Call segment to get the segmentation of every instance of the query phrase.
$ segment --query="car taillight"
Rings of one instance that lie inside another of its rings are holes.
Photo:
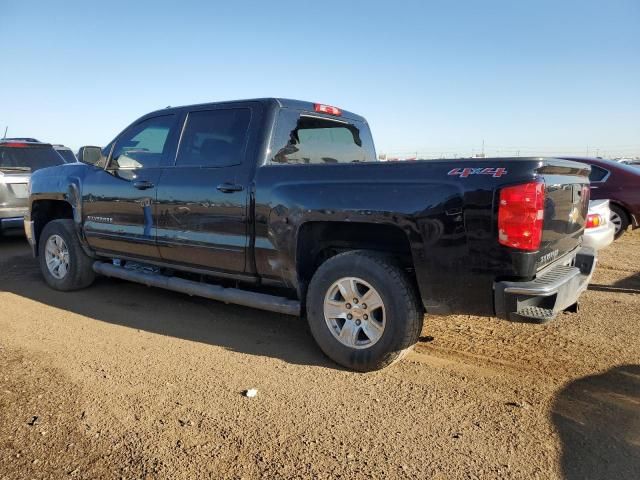
[[[316,112],[328,114],[336,116],[340,116],[342,115],[342,111],[338,108],[333,106],[322,104],[316,104],[318,103],[314,104],[314,109]]]
[[[529,183],[502,188],[500,195],[500,200],[498,216],[499,243],[506,246],[529,251],[537,250],[541,242],[543,227],[544,215],[545,185],[540,182],[529,182]]]
[[[586,221],[585,229],[586,228],[595,228],[603,224],[604,224],[603,218],[601,215],[597,214],[588,214]]]
[[[0,146],[6,147],[17,148],[25,148],[29,147],[29,143],[19,142],[2,142],[4,143],[0,143]]]

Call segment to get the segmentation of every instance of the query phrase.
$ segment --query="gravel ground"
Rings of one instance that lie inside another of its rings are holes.
[[[403,361],[381,372],[358,374],[342,370],[323,357],[299,319],[199,299],[109,279],[100,279],[88,290],[64,294],[46,288],[23,238],[0,238],[0,479],[53,478],[151,478],[174,479],[213,478],[404,478],[456,479],[491,478],[640,479],[640,233],[630,233],[603,252],[590,290],[583,295],[579,314],[566,314],[544,327],[469,316],[427,317],[421,342]],[[249,387],[259,390],[255,399],[242,396]]]

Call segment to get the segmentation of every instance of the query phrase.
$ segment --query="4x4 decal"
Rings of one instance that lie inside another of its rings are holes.
[[[498,168],[471,168],[467,167],[465,168],[455,168],[449,171],[448,174],[450,176],[460,176],[461,178],[465,178],[471,175],[481,174],[482,175],[490,175],[496,178],[500,177],[507,174],[507,169],[502,167]]]

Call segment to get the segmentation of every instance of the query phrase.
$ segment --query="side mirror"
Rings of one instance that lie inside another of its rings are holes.
[[[77,157],[79,161],[88,164],[92,165],[96,165],[100,161],[102,157],[102,151],[101,147],[93,146],[84,146],[79,149]]]

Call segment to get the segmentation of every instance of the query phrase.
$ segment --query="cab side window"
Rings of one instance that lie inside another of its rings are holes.
[[[175,115],[165,115],[147,119],[134,125],[127,130],[118,138],[109,163],[109,169],[118,170],[133,170],[143,168],[150,168],[162,166],[166,157],[169,135],[175,122]]]
[[[251,112],[249,108],[232,108],[190,112],[187,117],[178,152],[176,163],[176,167],[223,167],[241,164],[244,158],[247,142]]]

